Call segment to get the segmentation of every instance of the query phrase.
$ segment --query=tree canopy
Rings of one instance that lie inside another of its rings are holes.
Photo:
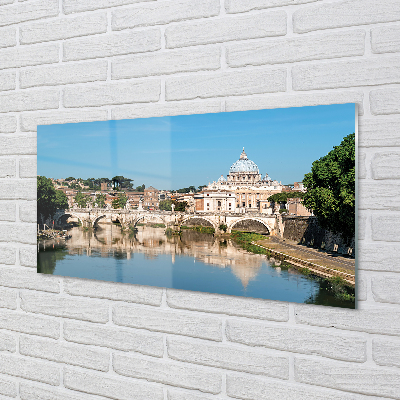
[[[75,197],[74,200],[78,205],[79,208],[86,208],[91,199],[91,197],[87,195],[85,195],[81,192],[78,192]]]
[[[185,201],[181,201],[179,202],[175,200],[163,200],[159,202],[159,209],[162,210],[168,211],[172,211],[172,205],[173,203],[175,207],[174,210],[176,211],[180,211],[184,212],[186,210],[188,203]]]
[[[304,193],[302,192],[298,192],[295,191],[291,192],[285,192],[277,193],[268,197],[268,201],[270,202],[281,203],[286,203],[288,198],[302,198],[304,197]]]
[[[55,189],[52,182],[50,178],[46,178],[45,176],[37,176],[37,211],[38,221],[42,220],[43,222],[48,218],[54,215],[57,209],[65,209],[69,208],[68,203],[67,197],[64,192]]]
[[[311,172],[305,175],[303,182],[307,190],[302,203],[308,208],[313,210],[321,227],[328,229],[335,233],[340,233],[345,240],[349,241],[354,236],[355,230],[355,134],[353,133],[345,137],[339,146],[337,146],[325,156],[313,162]]]
[[[114,189],[127,189],[132,190],[133,188],[133,179],[126,178],[123,176],[114,176],[112,179]]]

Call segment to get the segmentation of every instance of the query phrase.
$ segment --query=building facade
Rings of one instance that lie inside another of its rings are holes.
[[[231,191],[211,191],[205,190],[205,191],[198,193],[194,195],[195,209],[198,212],[236,212],[236,203],[235,192]]]
[[[270,178],[267,173],[263,178],[260,173],[257,164],[248,158],[244,148],[238,160],[233,163],[226,178],[222,175],[217,181],[210,183],[205,190],[209,192],[220,192],[224,191],[234,193],[236,202],[236,212],[264,212],[270,205],[267,199],[272,195],[283,191],[283,185],[279,182]]]

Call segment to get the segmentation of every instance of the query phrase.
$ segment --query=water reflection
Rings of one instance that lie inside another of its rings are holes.
[[[51,274],[165,287],[270,299],[352,307],[333,298],[323,291],[318,283],[308,279],[294,269],[281,268],[262,255],[248,253],[228,238],[220,238],[190,230],[184,231],[181,236],[166,236],[163,228],[139,227],[135,234],[123,234],[119,226],[103,224],[100,228],[94,231],[85,231],[77,226],[69,231],[72,237],[68,240],[43,241],[39,243],[38,272]]]

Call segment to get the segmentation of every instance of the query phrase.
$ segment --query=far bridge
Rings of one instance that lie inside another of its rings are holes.
[[[273,235],[279,235],[282,230],[282,224],[280,215],[269,215],[258,213],[210,213],[202,212],[192,213],[178,212],[155,210],[153,211],[145,210],[108,209],[94,208],[90,209],[72,208],[74,209],[59,210],[54,217],[55,225],[61,225],[66,222],[70,217],[78,219],[83,227],[95,228],[100,220],[104,219],[107,222],[119,222],[123,228],[134,227],[140,222],[147,223],[159,223],[177,230],[186,225],[195,225],[208,226],[214,228],[216,233],[223,233],[222,227],[226,227],[226,232],[230,233],[234,230],[250,231]]]

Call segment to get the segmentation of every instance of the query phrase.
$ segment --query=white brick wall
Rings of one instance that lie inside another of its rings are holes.
[[[229,400],[318,400],[400,399],[400,186],[400,1],[393,0],[0,0],[0,398],[30,400]],[[358,311],[83,280],[36,274],[35,217],[36,181],[36,125],[46,124],[326,104],[356,102],[359,106],[359,242]]]

